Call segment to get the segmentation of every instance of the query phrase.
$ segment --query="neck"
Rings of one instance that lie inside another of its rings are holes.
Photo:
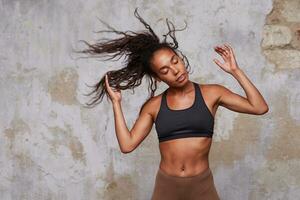
[[[177,95],[181,96],[179,95],[184,95],[188,93],[192,90],[193,90],[193,82],[189,80],[186,84],[180,87],[170,87],[166,90],[169,90],[167,91],[170,95],[171,92],[172,95],[176,95],[177,97]]]

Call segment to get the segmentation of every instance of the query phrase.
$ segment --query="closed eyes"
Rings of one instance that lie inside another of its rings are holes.
[[[168,68],[166,68],[166,67],[162,69],[162,73],[165,74],[169,71]],[[173,58],[173,63],[176,64],[178,63],[178,59],[176,57],[174,60]]]

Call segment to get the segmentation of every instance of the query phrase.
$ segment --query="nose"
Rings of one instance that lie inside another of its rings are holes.
[[[172,65],[170,68],[172,69],[175,75],[180,71],[176,68],[176,67]]]

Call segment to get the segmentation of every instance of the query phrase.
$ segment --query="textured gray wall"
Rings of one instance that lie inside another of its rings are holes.
[[[99,106],[92,110],[85,109],[80,104],[88,100],[81,95],[87,91],[84,83],[93,83],[112,67],[119,67],[118,63],[101,62],[95,59],[72,59],[72,47],[78,47],[77,40],[84,39],[91,42],[100,36],[92,32],[105,28],[96,17],[100,17],[119,30],[140,30],[144,28],[133,15],[134,7],[139,7],[139,13],[154,29],[159,36],[167,32],[165,21],[156,21],[168,17],[179,28],[184,27],[184,19],[188,24],[187,30],[176,33],[180,48],[189,59],[193,72],[190,79],[202,83],[216,83],[221,84],[240,94],[245,95],[239,83],[213,63],[212,59],[217,56],[212,46],[226,42],[233,46],[239,65],[264,96],[270,108],[269,112],[262,116],[258,116],[236,113],[220,107],[217,113],[214,139],[210,155],[210,162],[218,192],[223,200],[258,199],[298,199],[300,195],[300,155],[298,150],[300,142],[300,95],[299,91],[300,65],[300,0],[271,1],[251,0],[246,1],[234,0],[188,1],[119,1],[103,0],[73,1],[1,0],[0,5],[0,90],[1,94],[0,103],[0,199],[11,200],[70,199],[74,200],[115,199],[133,199],[146,200],[150,198],[160,157],[157,138],[154,126],[151,133],[135,151],[129,154],[121,154],[115,135],[112,108],[106,98]],[[140,106],[147,97],[146,82],[134,92],[124,91],[122,105],[128,127],[131,128],[136,118]],[[167,85],[160,85],[157,94],[165,89]]]

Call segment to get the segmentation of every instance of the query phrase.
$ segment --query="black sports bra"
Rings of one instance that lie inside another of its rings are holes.
[[[188,108],[179,110],[173,110],[168,107],[166,98],[167,90],[164,91],[162,95],[160,109],[157,115],[155,122],[155,128],[158,136],[159,142],[161,142],[173,139],[191,137],[212,137],[213,133],[214,125],[214,118],[204,101],[200,88],[198,84],[192,81],[194,86],[195,96],[193,105]]]

